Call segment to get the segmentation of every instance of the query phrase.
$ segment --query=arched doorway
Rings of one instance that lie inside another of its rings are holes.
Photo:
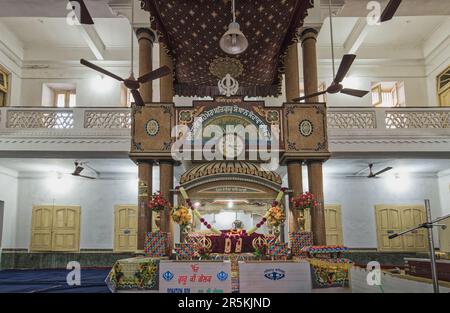
[[[217,228],[222,230],[236,228],[248,229],[256,225],[269,208],[276,197],[282,182],[280,175],[275,172],[262,170],[257,163],[238,161],[221,161],[197,164],[192,167],[181,176],[180,183],[187,191],[193,203],[209,222]],[[195,232],[205,230],[203,226],[198,222],[193,224]],[[267,234],[271,231],[264,226],[258,232]]]

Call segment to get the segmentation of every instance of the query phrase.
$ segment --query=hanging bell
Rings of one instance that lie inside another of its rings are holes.
[[[240,30],[240,26],[237,22],[233,22],[229,24],[228,29],[222,37],[219,44],[221,48],[225,53],[233,55],[237,55],[243,53],[248,47],[248,41],[245,36]]]

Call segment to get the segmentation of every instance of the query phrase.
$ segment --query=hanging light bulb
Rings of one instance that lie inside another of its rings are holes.
[[[240,25],[236,22],[235,9],[235,0],[232,0],[232,7],[233,21],[229,24],[228,29],[225,33],[220,40],[220,46],[222,50],[228,54],[236,55],[241,53],[245,51],[248,47],[248,41],[245,36],[240,30]]]

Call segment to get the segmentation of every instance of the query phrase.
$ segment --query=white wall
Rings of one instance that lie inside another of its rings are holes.
[[[442,215],[450,214],[450,171],[446,171],[439,173],[439,181],[438,179],[439,184],[440,200],[442,205],[442,209],[441,214]]]
[[[342,84],[346,88],[358,89],[370,91],[371,87],[374,82],[383,82],[400,81],[404,82],[407,107],[421,107],[430,105],[428,102],[425,68],[423,61],[386,61],[356,60],[349,74]],[[344,107],[359,106],[367,106],[372,107],[372,99],[370,93],[362,98],[348,96],[343,94],[327,95],[328,106],[340,106]],[[327,83],[327,87],[332,81],[332,67],[325,61],[320,62],[318,70],[319,74],[319,81]]]
[[[114,206],[120,204],[137,204],[137,179],[133,178],[119,179],[108,179],[88,180],[64,175],[61,179],[53,178],[19,178],[19,195],[18,210],[17,237],[15,248],[29,248],[31,232],[32,205],[52,204],[59,205],[81,205],[81,226],[80,249],[113,249],[114,221]]]
[[[22,44],[11,31],[7,28],[0,22],[0,65],[4,67],[7,71],[9,75],[9,98],[6,104],[20,103],[21,85],[21,71],[23,55],[23,48]]]
[[[0,200],[4,202],[4,208],[2,246],[1,244],[2,249],[15,247],[16,241],[16,234],[18,233],[17,220],[18,187],[17,173],[5,168],[0,167]]]
[[[121,204],[137,204],[137,180],[133,178],[126,178],[87,180],[65,175],[61,179],[53,178],[23,177],[18,179],[8,173],[0,173],[0,200],[5,201],[5,220],[3,242],[3,248],[29,248],[31,232],[32,205],[51,204],[81,205],[81,237],[80,248],[85,249],[112,249],[113,245],[114,223],[114,205]],[[391,178],[370,179],[358,178],[332,177],[326,176],[324,182],[325,204],[338,204],[342,205],[343,221],[344,244],[351,248],[377,248],[375,215],[374,206],[378,204],[423,204],[423,200],[427,198],[431,200],[433,217],[441,216],[445,212],[450,212],[450,194],[449,190],[450,176],[440,177],[411,177],[398,180]],[[159,174],[155,166],[154,185],[154,191],[158,190]],[[248,228],[252,222],[245,216],[239,214],[238,218],[244,221]],[[175,238],[179,237],[177,226]],[[220,222],[220,217],[216,215],[216,221]],[[208,220],[212,220],[212,216],[207,216]]]
[[[433,218],[441,215],[441,204],[437,177],[429,177],[406,177],[398,179],[388,177],[376,179],[324,177],[324,195],[326,204],[338,204],[342,205],[342,211],[344,244],[351,248],[377,248],[375,211],[374,206],[378,204],[423,204],[425,199],[430,199]]]
[[[89,72],[83,71],[81,75],[78,71],[67,68],[63,78],[54,78],[60,74],[56,73],[52,73],[46,78],[41,78],[42,73],[35,78],[26,77],[22,81],[22,90],[20,102],[12,103],[15,106],[42,106],[43,86],[46,83],[71,83],[76,85],[77,102],[77,106],[82,107],[115,107],[120,106],[120,83],[110,78],[106,77],[101,80],[99,75],[94,72]],[[123,77],[128,77],[129,73],[123,70],[114,72]],[[30,72],[27,76],[31,76]],[[72,77],[69,76],[72,72]],[[82,75],[84,77],[78,77]]]

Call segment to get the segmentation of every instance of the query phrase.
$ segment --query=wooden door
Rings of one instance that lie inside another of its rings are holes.
[[[326,239],[328,245],[343,245],[342,217],[341,210],[341,205],[325,205],[324,211],[325,215]],[[305,212],[305,231],[311,231],[311,215],[308,209]]]
[[[325,217],[326,235],[326,239],[327,245],[342,245],[343,243],[342,221],[341,206],[339,205],[325,205]]]
[[[376,213],[378,248],[379,251],[426,251],[427,247],[427,239],[425,230],[418,230],[412,233],[397,237],[391,240],[387,237],[391,234],[402,231],[425,222],[425,209],[423,205],[378,205],[375,207]]]
[[[53,210],[53,206],[33,206],[32,213],[32,229],[30,250],[35,251],[52,251],[52,232]]]
[[[440,250],[444,252],[450,253],[450,218],[448,218],[440,222],[439,223],[439,224],[443,224],[447,226],[447,227],[445,230],[441,228],[440,228],[439,232]]]
[[[137,249],[137,217],[138,217],[136,205],[119,205],[115,207],[115,230],[114,251],[119,252],[135,252]]]
[[[426,221],[425,214],[425,210],[424,206],[418,205],[420,206],[408,206],[402,208],[402,226],[403,230],[416,226]],[[405,251],[426,251],[428,246],[427,240],[426,229],[420,229],[402,236]]]
[[[52,251],[64,251],[66,252],[79,251],[80,218],[80,211],[81,211],[79,206],[55,206],[53,212],[53,226],[52,247]]]
[[[393,233],[399,232],[402,230],[401,219],[401,208],[394,206],[379,205],[375,206],[376,214],[377,233],[378,245],[378,251],[399,251],[403,250],[403,241],[401,237],[398,237],[391,240],[387,237]]]

